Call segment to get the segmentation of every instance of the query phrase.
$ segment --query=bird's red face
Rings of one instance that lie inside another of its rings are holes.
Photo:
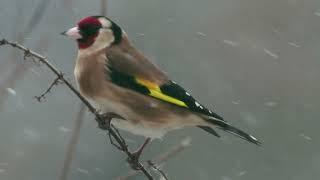
[[[102,25],[98,18],[93,16],[89,16],[80,20],[77,24],[77,26],[72,28],[65,32],[63,34],[68,36],[76,40],[78,44],[79,49],[84,49],[89,47],[94,43],[96,38],[99,34],[99,31],[102,27]]]
[[[72,38],[76,40],[78,44],[79,49],[85,49],[92,46],[96,41],[104,46],[106,46],[120,43],[120,42],[122,38],[122,29],[116,24],[106,17],[102,16],[90,16],[82,19],[78,22],[76,27],[74,27],[62,33],[62,34]]]

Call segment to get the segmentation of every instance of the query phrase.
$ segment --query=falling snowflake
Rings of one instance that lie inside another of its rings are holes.
[[[202,32],[201,32],[197,32],[197,35],[204,37],[208,36],[204,33]]]
[[[305,139],[309,141],[313,139],[311,137],[306,135],[302,133],[301,132],[300,136]]]
[[[269,101],[270,102],[266,102],[265,105],[265,106],[270,107],[274,107],[278,105],[278,103],[277,102]]]
[[[63,126],[61,126],[57,129],[59,129],[59,131],[66,133],[72,131],[72,130]]]
[[[104,174],[104,173],[102,169],[97,167],[96,169],[95,167],[95,171],[99,173]]]
[[[239,176],[244,176],[247,172],[246,171],[242,171],[237,174]]]
[[[266,54],[275,59],[278,59],[280,57],[278,55],[269,50],[265,48],[264,51]]]
[[[292,42],[288,42],[289,45],[297,48],[302,47],[296,43]]]
[[[314,15],[319,16],[320,18],[320,12],[316,11],[315,13],[314,11]]]
[[[240,45],[239,44],[239,43],[234,41],[228,40],[223,40],[223,44],[224,43],[233,47]]]
[[[77,168],[77,171],[84,174],[89,175],[89,171],[81,168]]]
[[[185,147],[190,145],[192,140],[190,137],[185,137],[187,138],[183,139],[182,143],[181,141],[182,146],[184,146]]]
[[[17,95],[15,94],[17,94],[15,90],[11,88],[6,88],[7,92],[12,95],[15,96]]]
[[[232,104],[237,105],[241,104],[240,103],[239,101],[232,101]]]
[[[137,35],[141,36],[145,36],[145,34],[143,33],[137,33]]]

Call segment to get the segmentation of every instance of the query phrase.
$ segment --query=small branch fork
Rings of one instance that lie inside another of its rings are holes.
[[[178,144],[173,147],[168,151],[161,154],[160,154],[151,160],[153,161],[147,161],[147,166],[148,168],[151,167],[159,172],[165,180],[168,180],[165,173],[156,166],[153,162],[154,162],[157,164],[161,165],[169,159],[178,154],[188,147],[191,143],[191,138],[189,137],[187,137],[183,139]],[[142,172],[138,171],[134,171],[132,170],[128,172],[127,175],[120,176],[114,179],[115,180],[127,180],[132,177],[136,176]]]
[[[42,102],[45,98],[46,100],[46,95],[51,92],[52,88],[57,85],[61,83],[61,81],[60,81],[63,76],[61,73],[61,76],[57,76],[55,79],[50,85],[44,93],[43,93],[39,96],[34,96],[37,101],[40,102]]]
[[[119,132],[110,122],[113,118],[117,118],[124,119],[118,115],[113,113],[109,113],[102,115],[88,102],[70,82],[64,77],[62,72],[58,70],[55,66],[50,63],[46,57],[23,46],[15,42],[12,42],[5,39],[1,39],[0,42],[0,46],[9,45],[15,48],[22,50],[24,53],[24,59],[31,58],[34,62],[36,58],[36,60],[41,63],[47,66],[56,76],[55,80],[53,81],[45,92],[39,96],[34,97],[39,101],[42,101],[45,97],[52,89],[56,85],[60,83],[64,83],[80,100],[84,103],[91,113],[95,115],[95,119],[99,125],[100,129],[107,130],[108,134],[111,144],[115,146],[118,149],[123,152],[128,156],[128,160],[132,160],[135,158],[133,153],[129,149],[125,139],[121,136]],[[134,167],[146,176],[150,180],[154,180],[153,176],[146,169],[142,163],[138,160],[139,161],[131,161],[135,163],[130,166]],[[167,179],[164,172],[163,172],[152,163],[148,163],[148,166],[153,168],[163,175],[165,179]]]

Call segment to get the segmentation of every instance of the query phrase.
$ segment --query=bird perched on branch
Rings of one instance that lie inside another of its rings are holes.
[[[198,127],[218,137],[220,135],[213,129],[217,128],[238,136],[254,144],[259,144],[259,141],[254,137],[232,126],[216,113],[208,109],[191,96],[186,90],[173,81],[144,55],[131,44],[126,33],[115,23],[107,17],[101,16],[91,16],[81,19],[76,26],[62,33],[65,35],[75,39],[78,45],[78,54],[74,71],[75,77],[81,93],[92,105],[103,113],[112,112],[120,115],[123,119],[115,119],[111,123],[118,128],[129,131],[134,134],[141,135],[148,137],[146,143],[152,138],[160,138],[167,132],[172,130],[190,126]]]

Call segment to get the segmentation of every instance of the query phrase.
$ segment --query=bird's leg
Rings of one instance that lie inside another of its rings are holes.
[[[131,155],[127,160],[127,161],[131,166],[134,169],[138,170],[138,169],[137,165],[140,157],[143,151],[146,146],[151,140],[151,138],[146,138],[144,142],[136,151],[131,154]]]
[[[104,129],[102,130],[106,130],[110,129],[110,124],[112,119],[115,118],[120,119],[124,119],[124,118],[117,114],[112,112],[108,112],[106,113],[102,113],[104,114],[98,113],[96,113],[96,119],[98,123],[99,128]]]

